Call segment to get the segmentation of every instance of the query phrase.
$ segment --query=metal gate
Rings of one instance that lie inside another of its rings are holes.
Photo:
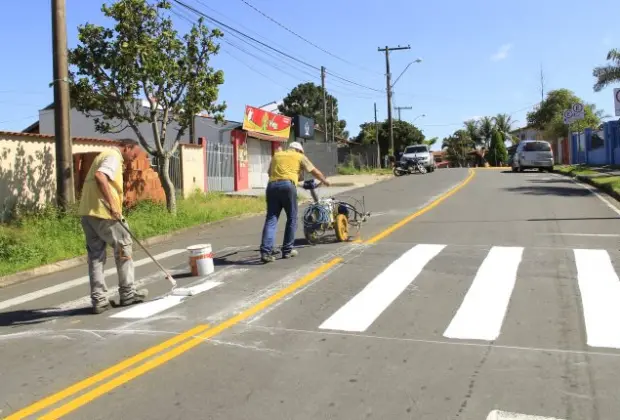
[[[234,165],[233,144],[227,144],[217,143],[211,142],[207,142],[207,175],[208,191],[216,191],[229,192],[234,191]]]
[[[170,157],[169,162],[169,168],[168,172],[171,180],[174,186],[175,194],[178,198],[182,193],[183,186],[182,183],[182,179],[181,158],[179,149],[177,149],[174,154]],[[158,173],[158,157],[154,156],[150,156],[150,163],[151,167],[154,171]]]
[[[271,160],[271,142],[258,140],[259,139],[248,138],[249,177],[249,188],[266,188],[269,179],[268,170]]]

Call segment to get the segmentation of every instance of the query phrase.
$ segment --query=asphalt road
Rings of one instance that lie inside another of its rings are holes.
[[[257,260],[262,217],[223,223],[188,234],[152,248],[179,277],[181,285],[194,285],[203,292],[182,301],[155,299],[167,293],[167,284],[142,254],[136,251],[137,277],[150,289],[154,302],[92,316],[88,312],[88,286],[83,267],[0,290],[0,415],[8,418],[135,419],[512,419],[615,420],[620,418],[620,296],[619,211],[615,202],[559,175],[531,172],[516,174],[493,170],[448,169],[425,175],[402,177],[346,193],[364,199],[373,216],[363,229],[360,241],[309,246],[300,241],[300,257],[262,266]],[[188,277],[186,246],[208,242],[216,252],[216,272],[206,280]],[[112,295],[116,279],[110,261],[109,289]]]

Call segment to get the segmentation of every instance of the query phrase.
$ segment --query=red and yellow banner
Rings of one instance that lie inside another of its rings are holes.
[[[250,106],[246,106],[242,129],[243,127],[244,130],[258,132],[276,137],[288,139],[290,134],[291,124],[291,118],[283,115],[276,114],[257,108]]]

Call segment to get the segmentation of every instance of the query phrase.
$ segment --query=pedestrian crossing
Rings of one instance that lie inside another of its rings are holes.
[[[536,256],[537,261],[531,261],[526,247],[491,246],[473,274],[467,274],[468,287],[455,307],[446,307],[450,321],[441,328],[443,337],[458,340],[494,341],[501,337],[510,305],[515,305],[514,289],[521,282],[533,281],[529,276],[536,275],[536,264],[540,264],[540,255]],[[415,284],[420,277],[439,276],[442,275],[425,271],[429,265],[439,266],[444,258],[447,265],[454,259],[448,255],[450,246],[435,244],[417,244],[389,264],[366,285],[327,317],[319,326],[319,330],[326,330],[361,333],[366,331],[399,299],[408,299],[401,295],[405,289]],[[574,307],[583,321],[587,345],[592,347],[620,349],[620,280],[609,252],[602,249],[574,249],[569,251],[573,259],[561,261],[563,265],[572,265],[573,269],[556,276],[562,283],[572,283],[576,286],[573,295]],[[528,293],[536,293],[545,288],[549,288],[549,272],[545,271],[539,282],[530,283]],[[551,312],[546,308],[532,307],[527,317],[533,317],[539,312],[547,314]],[[439,304],[442,298],[437,292],[431,297]],[[528,301],[517,303],[527,305],[535,301],[529,294]],[[414,308],[418,318],[425,314]],[[429,319],[418,319],[417,322],[423,322]]]

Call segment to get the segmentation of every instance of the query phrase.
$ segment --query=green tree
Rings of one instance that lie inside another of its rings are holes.
[[[438,140],[438,137],[432,137],[434,138],[426,139],[422,142],[430,147],[429,148],[436,144]]]
[[[494,120],[490,117],[486,116],[481,118],[479,122],[479,135],[482,141],[485,148],[487,149],[490,147],[490,143],[493,132],[494,126]]]
[[[353,140],[357,142],[363,144],[373,144],[376,140],[377,125],[373,122],[367,122],[360,125],[360,131],[358,135]]]
[[[577,103],[582,103],[584,102],[568,89],[557,89],[549,92],[539,108],[527,114],[528,125],[544,132],[545,137],[552,138],[564,137],[567,133],[567,128],[563,121],[563,113]],[[585,112],[585,118],[570,125],[570,131],[582,131],[587,128],[595,128],[599,126],[602,112],[597,110],[593,104],[584,104]]]
[[[451,165],[460,167],[467,166],[468,153],[473,149],[474,143],[466,129],[458,130],[450,136],[443,139],[442,144],[442,149],[446,151],[446,156]]]
[[[129,127],[136,134],[142,147],[151,155],[157,157],[157,170],[165,192],[168,212],[176,214],[175,189],[169,175],[170,159],[177,149],[181,138],[188,129],[195,115],[201,111],[206,111],[220,120],[226,104],[216,105],[220,86],[224,81],[224,73],[209,66],[209,58],[219,52],[219,46],[215,41],[224,35],[217,29],[210,31],[200,18],[181,39],[175,29],[171,19],[162,15],[172,7],[168,1],[160,0],[151,5],[145,0],[119,0],[112,4],[101,6],[102,14],[116,22],[111,29],[87,23],[78,27],[79,46],[69,51],[69,62],[73,67],[70,73],[72,106],[94,118],[97,131],[104,133],[121,131]],[[154,138],[154,144],[149,144],[139,126],[148,123],[148,131]],[[177,122],[179,130],[175,133],[168,129],[171,122]],[[138,100],[145,96],[149,104],[148,110]]]
[[[425,143],[425,136],[416,126],[406,121],[394,120],[393,124],[394,138],[394,143],[397,150],[408,145]],[[360,133],[355,137],[355,141],[365,144],[372,144],[375,140],[375,122],[367,122],[360,125]],[[379,140],[380,150],[382,155],[389,154],[393,154],[393,151],[389,150],[389,129],[388,120],[379,123]]]
[[[607,59],[611,64],[595,67],[593,71],[593,75],[597,80],[593,88],[597,92],[610,85],[616,83],[620,83],[620,50],[616,49],[613,49],[608,52]]]
[[[425,138],[424,134],[414,125],[406,121],[400,120],[393,120],[394,144],[396,150],[400,150],[401,147],[405,147],[414,144],[421,144],[424,142]],[[389,150],[389,125],[387,120],[382,123],[379,134],[380,150]],[[393,154],[393,151],[389,151],[390,154]]]
[[[333,96],[326,92],[327,107],[327,124],[324,120],[323,107],[323,88],[311,82],[307,82],[298,85],[283,99],[283,103],[278,106],[279,112],[285,115],[292,117],[296,115],[302,115],[313,119],[320,126],[323,131],[327,131],[328,137],[331,137],[331,132],[333,124],[335,123],[334,130],[337,137],[348,138],[350,134],[346,130],[346,120],[338,120],[338,100]],[[334,118],[332,118],[331,105],[333,102],[333,112]]]
[[[507,114],[497,114],[493,119],[495,129],[500,133],[503,142],[510,140],[512,141],[512,137],[510,133],[512,130],[513,121],[511,116]]]
[[[465,121],[464,126],[465,124],[465,130],[468,136],[474,144],[474,145],[479,146],[483,144],[483,141],[480,135],[480,131],[479,122],[473,119],[471,120]]]
[[[508,157],[507,150],[504,143],[504,138],[501,132],[497,128],[493,130],[491,138],[490,148],[486,154],[493,164],[493,166],[499,166],[503,163],[506,162]]]

